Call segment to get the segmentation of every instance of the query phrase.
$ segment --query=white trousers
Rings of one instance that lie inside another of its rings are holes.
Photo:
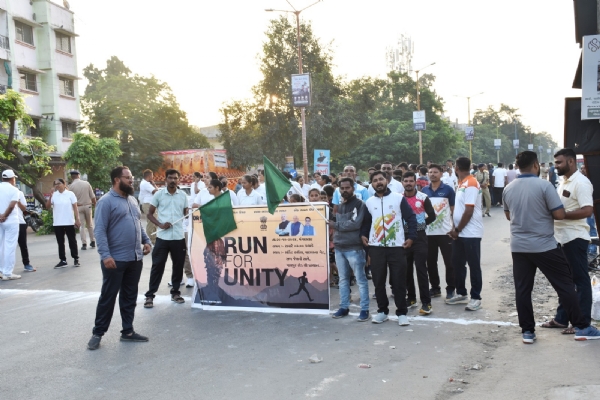
[[[15,255],[19,233],[19,223],[0,223],[0,270],[2,274],[8,276],[12,275],[15,264]]]

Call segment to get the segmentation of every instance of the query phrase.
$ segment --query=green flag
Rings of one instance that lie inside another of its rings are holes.
[[[263,156],[264,172],[267,202],[269,213],[274,214],[275,209],[276,209],[289,190],[292,186],[291,182],[280,172],[266,156]]]
[[[224,194],[220,195],[199,208],[201,213],[203,228],[207,244],[221,238],[233,230],[237,229],[232,209],[230,192],[226,191]]]

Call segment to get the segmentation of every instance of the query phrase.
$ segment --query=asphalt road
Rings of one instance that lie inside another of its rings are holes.
[[[337,320],[325,316],[293,315],[241,312],[203,311],[190,308],[191,289],[184,289],[185,305],[171,303],[166,281],[162,284],[153,309],[143,309],[140,295],[135,321],[135,330],[150,337],[149,343],[123,343],[119,341],[120,317],[116,308],[111,328],[97,351],[86,350],[91,333],[101,281],[98,253],[94,250],[80,251],[82,268],[52,269],[58,260],[54,236],[28,236],[32,263],[39,271],[24,274],[21,280],[0,282],[0,399],[165,399],[287,399],[319,397],[326,399],[396,399],[400,398],[445,399],[452,397],[498,399],[569,399],[596,398],[600,392],[600,341],[577,342],[555,330],[537,329],[538,341],[533,345],[523,345],[513,308],[505,304],[510,284],[497,285],[501,275],[509,273],[510,259],[508,224],[499,209],[493,209],[493,218],[486,218],[482,254],[484,281],[482,310],[467,313],[462,306],[447,306],[440,297],[433,300],[433,313],[427,317],[412,318],[410,327],[399,327],[395,320],[379,325],[355,322],[355,316]],[[147,289],[151,260],[147,255],[140,284],[141,295]],[[331,308],[336,310],[339,300],[337,290],[332,290]],[[309,359],[314,353],[324,361],[310,364]],[[358,313],[358,299],[353,297],[352,312]],[[371,311],[376,312],[376,301],[371,299]],[[22,269],[18,254],[16,274]],[[417,316],[417,309],[411,309],[408,316]],[[370,364],[370,368],[358,368],[359,364]]]

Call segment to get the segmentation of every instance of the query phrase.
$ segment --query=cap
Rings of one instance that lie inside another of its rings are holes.
[[[80,174],[81,173],[77,170],[71,170],[70,173],[72,175]]]
[[[13,170],[6,170],[2,172],[2,178],[10,179],[11,178],[16,177],[16,176]]]
[[[479,165],[478,163],[478,168],[484,167],[486,165],[484,163],[480,163]]]

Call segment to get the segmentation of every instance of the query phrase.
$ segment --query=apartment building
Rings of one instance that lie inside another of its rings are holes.
[[[51,188],[50,183],[57,177],[64,177],[65,171],[61,156],[69,147],[80,120],[80,101],[78,91],[78,74],[76,50],[74,14],[69,8],[68,2],[64,0],[60,4],[47,0],[0,0],[0,64],[0,93],[10,88],[23,94],[35,127],[28,129],[26,136],[39,136],[57,148],[52,161],[53,173],[41,182],[43,192],[49,192]]]

